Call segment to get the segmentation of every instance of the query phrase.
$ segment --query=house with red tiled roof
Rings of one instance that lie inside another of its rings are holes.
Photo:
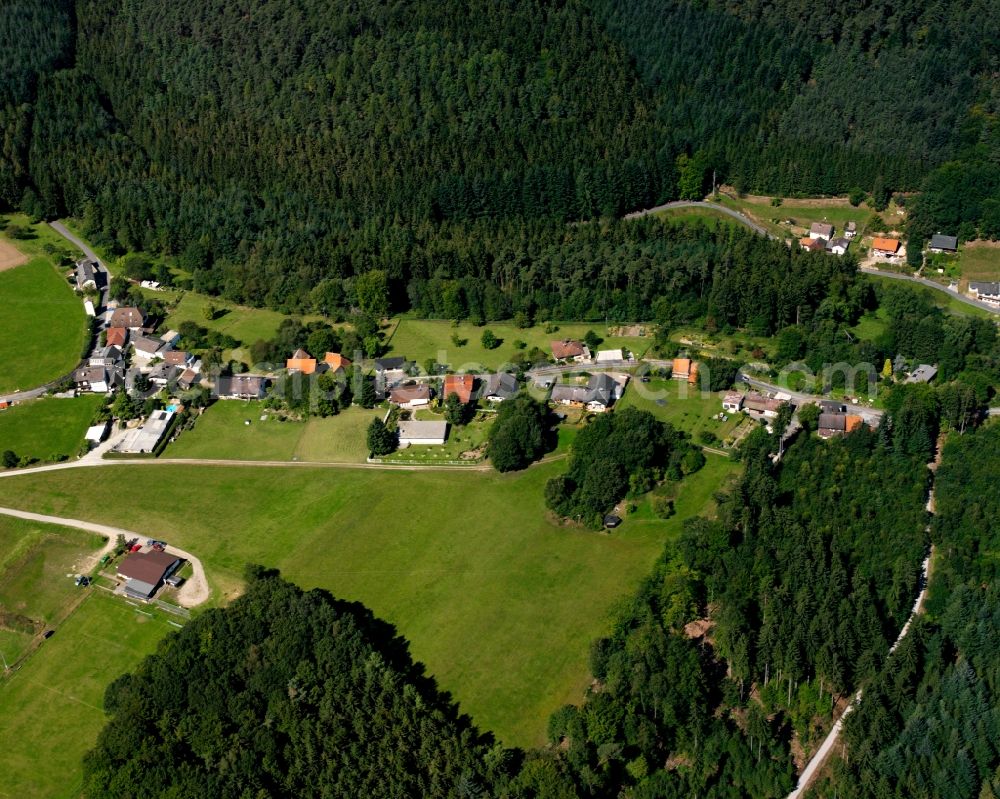
[[[145,321],[142,313],[137,307],[118,307],[112,314],[108,327],[110,328],[123,327],[135,332],[139,332],[143,327]]]
[[[551,350],[554,360],[561,361],[571,360],[577,362],[590,360],[591,354],[587,345],[581,342],[573,340],[550,341]]]
[[[414,384],[399,386],[392,388],[389,394],[389,400],[390,402],[403,408],[414,408],[426,406],[430,403],[431,391],[429,385],[412,383]]]
[[[474,375],[463,374],[465,375],[449,375],[445,376],[442,394],[442,398],[446,400],[450,394],[456,394],[462,403],[465,404],[471,402],[474,383]]]
[[[292,356],[286,362],[286,369],[290,372],[299,372],[306,375],[313,374],[316,370],[317,363],[315,358],[311,356],[305,350],[300,348],[294,352]]]
[[[123,350],[128,340],[129,334],[128,328],[124,327],[110,327],[107,329],[106,346],[115,346]]]
[[[341,354],[337,353],[327,352],[324,357],[324,362],[329,368],[330,372],[335,372],[341,369],[349,369],[353,363]]]

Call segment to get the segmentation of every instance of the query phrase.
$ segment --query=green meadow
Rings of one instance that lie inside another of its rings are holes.
[[[607,630],[613,607],[633,592],[669,540],[679,534],[684,520],[711,506],[713,493],[739,466],[718,456],[678,486],[677,516],[662,522],[641,508],[611,535],[555,524],[542,503],[544,482],[565,467],[565,462],[547,463],[510,476],[486,472],[413,472],[305,467],[111,466],[101,469],[102,481],[126,481],[134,495],[152,496],[166,484],[183,505],[183,514],[171,503],[149,502],[130,523],[138,533],[159,535],[199,555],[218,596],[238,593],[244,564],[256,562],[280,568],[285,576],[305,587],[320,586],[340,597],[360,601],[396,626],[411,644],[413,655],[484,729],[492,730],[508,745],[533,745],[543,742],[548,715],[563,704],[580,700],[588,681],[589,643]],[[0,504],[29,507],[39,512],[123,524],[120,503],[93,503],[91,470],[71,470],[0,480]]]
[[[89,394],[73,398],[58,398],[47,397],[14,405],[0,412],[0,451],[11,450],[19,456],[25,456],[42,461],[54,460],[59,456],[75,457],[82,445],[86,431],[96,411],[106,400],[105,396]]]
[[[40,254],[23,265],[0,272],[0,393],[31,389],[67,374],[79,363],[87,332],[87,319],[82,302],[49,257]]]

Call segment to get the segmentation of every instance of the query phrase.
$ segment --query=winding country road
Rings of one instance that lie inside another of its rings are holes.
[[[860,272],[886,278],[914,283],[943,293],[965,304],[988,312],[992,314],[1000,314],[1000,308],[988,304],[972,298],[957,291],[953,291],[935,282],[923,277],[883,270],[868,266],[862,266]]]
[[[36,522],[74,528],[92,532],[107,538],[106,545],[93,557],[96,561],[114,549],[118,535],[123,535],[126,539],[145,538],[151,535],[83,520],[44,515],[10,508],[0,507],[0,514]],[[201,604],[209,599],[210,591],[204,569],[199,559],[187,552],[168,545],[165,550],[168,554],[183,558],[192,564],[193,574],[178,591],[177,596],[178,603],[184,607],[191,608]]]
[[[779,237],[769,232],[747,215],[725,206],[706,201],[675,201],[625,215],[623,219],[635,219],[672,209],[695,208],[709,210],[727,215],[750,229],[773,240],[778,240]],[[965,304],[988,312],[995,315],[1000,315],[1000,307],[993,306],[949,289],[934,281],[915,275],[907,275],[870,266],[862,266],[860,270],[864,273],[896,280],[911,282],[946,294]]]
[[[762,226],[755,222],[748,216],[728,207],[705,201],[673,201],[651,208],[626,214],[623,219],[635,219],[673,209],[692,208],[710,210],[724,214],[734,219],[754,231],[777,241],[779,237],[770,233]]]

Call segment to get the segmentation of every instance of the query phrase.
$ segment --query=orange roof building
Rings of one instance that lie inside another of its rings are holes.
[[[895,254],[899,251],[900,244],[899,240],[889,238],[877,237],[873,240],[872,249],[876,251],[891,254]]]
[[[124,327],[110,327],[107,329],[106,342],[106,346],[116,346],[123,349],[128,339],[128,328]]]
[[[342,368],[346,370],[353,364],[350,360],[338,353],[327,352],[324,357],[324,362],[329,366],[330,370],[335,372]]]
[[[690,366],[688,377],[688,383],[692,385],[696,384],[697,382],[699,370],[699,364],[696,362],[692,362]]]
[[[673,379],[680,380],[685,380],[689,379],[692,363],[690,359],[686,358],[673,358],[672,369],[671,375]]]
[[[313,374],[316,370],[317,361],[304,350],[300,348],[286,361],[286,368],[290,371],[297,371],[306,375]]]
[[[861,427],[863,423],[862,417],[858,415],[847,415],[845,425],[845,430],[848,434]]]
[[[474,379],[473,375],[464,374],[466,375],[445,375],[442,396],[446,400],[449,395],[453,393],[457,395],[460,401],[464,404],[470,403],[474,384]]]

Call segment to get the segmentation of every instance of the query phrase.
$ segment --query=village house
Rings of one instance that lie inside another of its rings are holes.
[[[136,335],[132,340],[135,361],[147,363],[158,357],[162,357],[167,351],[163,342],[158,339],[140,335]]]
[[[929,247],[930,252],[935,253],[956,253],[958,248],[958,237],[945,235],[938,233],[932,236]]]
[[[405,381],[409,378],[408,369],[411,364],[403,357],[380,358],[374,361],[375,371],[375,386],[377,398],[384,399],[388,391]]]
[[[116,448],[119,452],[135,454],[152,453],[169,429],[176,413],[171,410],[156,410],[151,413],[138,428],[130,429]]]
[[[389,395],[389,402],[402,408],[413,409],[421,407],[425,407],[429,404],[431,397],[431,390],[428,385],[412,383],[412,384],[396,386],[391,389]]]
[[[489,402],[494,403],[501,402],[516,395],[519,389],[518,381],[514,375],[507,373],[490,374],[484,378],[480,394]]]
[[[115,346],[107,346],[97,350],[88,358],[88,366],[101,366],[109,369],[119,365],[123,359],[121,350]]]
[[[843,413],[820,413],[817,434],[824,439],[840,435],[844,435],[857,429],[863,424],[862,416]]]
[[[900,240],[884,237],[876,237],[872,243],[872,252],[875,256],[889,258],[894,257],[899,253],[900,247]]]
[[[199,373],[190,368],[184,370],[177,379],[177,387],[185,392],[196,386],[200,381]]]
[[[831,224],[817,222],[813,222],[810,227],[809,238],[816,240],[828,240],[832,237],[834,230],[834,226]]]
[[[312,375],[316,370],[317,363],[316,359],[311,356],[302,348],[296,350],[290,358],[286,362],[286,369],[291,373],[297,372],[306,375]]]
[[[339,371],[349,369],[352,365],[351,361],[339,353],[327,352],[324,357],[323,362],[331,373],[335,373]]]
[[[184,562],[181,558],[163,551],[151,550],[144,552],[135,552],[123,560],[117,569],[118,577],[126,581],[124,592],[127,597],[144,601],[149,601],[164,582],[180,568]]]
[[[215,387],[214,394],[218,399],[254,399],[258,400],[264,398],[267,386],[267,378],[260,376],[242,374],[244,375],[222,376],[217,379]]]
[[[450,394],[456,394],[462,404],[468,404],[472,399],[474,384],[474,375],[464,374],[460,375],[446,375],[443,382],[442,397],[445,401]]]
[[[826,250],[831,253],[838,256],[843,255],[847,252],[850,244],[850,240],[846,238],[831,238],[826,245]]]
[[[188,352],[181,350],[171,350],[164,353],[162,356],[165,363],[172,366],[187,367],[194,363],[194,355]]]
[[[799,242],[801,249],[813,252],[822,252],[826,250],[826,240],[819,238],[803,237]]]
[[[406,447],[412,445],[443,445],[447,437],[448,427],[447,421],[421,421],[409,420],[399,422],[397,428],[398,440],[401,447]]]
[[[1000,282],[970,282],[968,285],[968,291],[972,296],[985,303],[996,306],[1000,306]]]
[[[108,368],[104,366],[85,366],[75,370],[72,377],[78,391],[101,394],[106,394],[121,384],[121,371],[117,368]]]
[[[938,370],[936,366],[925,364],[919,364],[906,379],[904,383],[929,383],[936,375]]]
[[[769,397],[760,393],[752,390],[745,395],[743,405],[743,411],[748,415],[754,418],[770,420],[777,417],[781,407],[785,404],[786,401],[777,397]]]
[[[624,384],[617,381],[610,375],[602,373],[592,375],[586,386],[580,385],[558,384],[553,387],[550,399],[554,403],[574,407],[581,407],[593,412],[604,412],[614,404],[622,395],[624,388]]]
[[[672,364],[671,378],[678,381],[685,381],[692,385],[697,383],[699,371],[699,364],[688,358],[674,358]]]
[[[726,394],[722,402],[722,407],[725,412],[732,413],[736,413],[742,411],[744,400],[744,395],[740,392],[734,391]]]
[[[153,385],[159,388],[163,388],[167,386],[175,383],[184,370],[179,366],[167,364],[166,360],[157,364],[148,374],[148,378]]]
[[[113,311],[108,324],[108,328],[126,328],[133,333],[140,333],[144,325],[145,321],[143,314],[138,308],[132,307],[119,307]]]
[[[123,351],[128,341],[129,335],[129,328],[122,327],[109,327],[106,332],[106,345],[119,347]]]
[[[591,360],[591,354],[587,345],[578,341],[565,339],[560,341],[551,341],[550,343],[553,359],[557,361],[572,361],[578,363]]]
[[[97,280],[98,276],[95,263],[89,260],[84,259],[76,263],[75,268],[75,280],[77,289],[81,291],[94,290],[98,288]]]
[[[844,231],[844,237],[848,239],[853,239],[857,234],[857,223],[854,221],[850,221],[846,223]]]

